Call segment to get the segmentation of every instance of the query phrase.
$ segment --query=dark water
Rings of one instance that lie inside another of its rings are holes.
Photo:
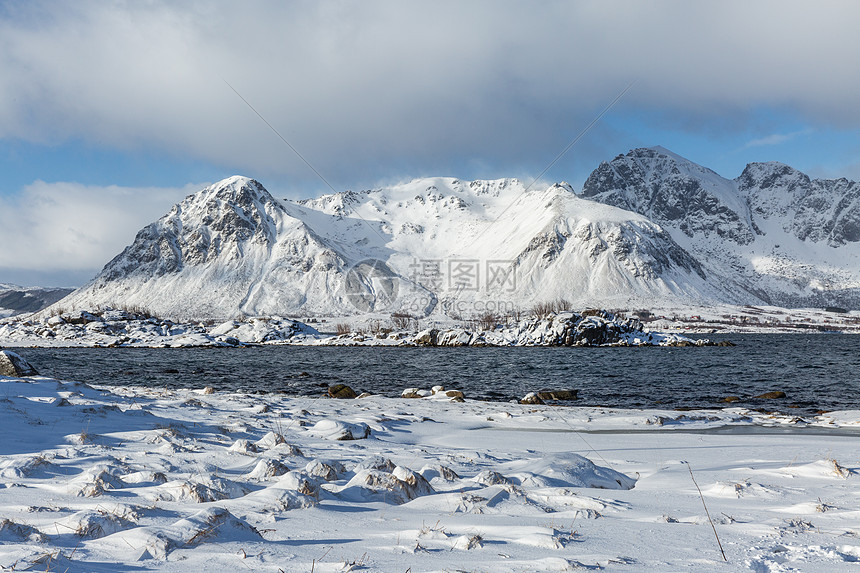
[[[17,349],[44,375],[96,384],[199,388],[210,385],[216,389],[250,392],[282,392],[295,395],[320,395],[330,383],[345,383],[360,391],[396,396],[406,387],[429,388],[436,384],[463,390],[470,399],[509,400],[540,389],[579,389],[578,405],[601,405],[623,407],[721,407],[726,396],[741,396],[738,405],[801,413],[823,410],[860,408],[860,336],[829,334],[801,335],[712,335],[712,339],[729,338],[737,347],[670,348],[422,348],[273,346],[245,348],[146,349]],[[750,397],[775,390],[785,391],[788,398],[780,400],[757,400]]]

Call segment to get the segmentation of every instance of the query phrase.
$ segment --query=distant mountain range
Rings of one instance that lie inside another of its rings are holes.
[[[61,288],[23,287],[16,285],[0,283],[0,318],[38,311],[60,300],[71,293],[74,289]]]
[[[256,180],[233,176],[186,198],[163,217],[140,231],[132,244],[110,262],[94,280],[62,301],[65,308],[139,307],[160,315],[182,319],[229,318],[240,315],[351,316],[356,314],[467,317],[528,311],[534,304],[565,298],[573,307],[646,308],[675,305],[758,304],[860,308],[860,185],[846,180],[815,180],[779,162],[749,164],[738,179],[728,180],[661,147],[633,150],[599,166],[578,193],[565,183],[528,188],[518,180],[466,181],[450,178],[424,178],[382,189],[338,193],[301,201],[277,200]]]

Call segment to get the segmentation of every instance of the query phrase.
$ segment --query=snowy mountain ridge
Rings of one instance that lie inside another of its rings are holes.
[[[231,177],[186,198],[160,219],[141,230],[133,242],[90,283],[61,302],[65,308],[136,307],[177,319],[247,316],[432,316],[462,319],[489,313],[510,314],[528,310],[536,303],[565,298],[573,307],[646,308],[676,304],[780,304],[786,306],[821,306],[828,303],[860,309],[859,232],[855,228],[860,186],[847,180],[815,181],[781,164],[752,164],[732,181],[660,147],[634,150],[600,165],[587,180],[580,195],[565,183],[530,187],[515,179],[467,181],[447,177],[423,178],[381,189],[342,192],[299,201],[277,200],[258,182],[245,177]]]
[[[813,179],[789,166],[776,162],[748,164],[739,178],[729,180],[659,147],[633,150],[599,166],[583,185],[583,197],[643,214],[669,231],[675,240],[702,263],[707,274],[724,278],[746,293],[751,304],[762,302],[785,307],[835,305],[860,309],[860,184],[846,179],[828,180]]]

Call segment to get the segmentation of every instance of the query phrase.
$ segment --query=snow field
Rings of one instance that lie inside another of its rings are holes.
[[[735,409],[693,412],[619,410],[377,397],[341,400],[132,388],[97,388],[35,376],[30,379],[1,378],[3,440],[0,444],[0,566],[17,570],[86,571],[146,570],[363,571],[557,571],[600,568],[621,571],[681,570],[830,571],[851,569],[860,557],[860,515],[856,503],[859,463],[856,446],[860,411],[845,411],[803,419]],[[702,504],[703,498],[729,561],[724,563]]]

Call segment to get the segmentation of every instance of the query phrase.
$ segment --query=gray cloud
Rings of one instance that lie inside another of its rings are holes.
[[[273,175],[305,181],[314,177],[224,84],[224,78],[337,186],[396,174],[425,175],[460,165],[495,176],[538,171],[632,79],[639,82],[619,105],[618,112],[644,111],[696,129],[741,129],[745,115],[760,106],[778,106],[813,121],[849,126],[860,125],[860,73],[853,59],[860,51],[860,37],[853,28],[860,17],[860,4],[844,2],[516,2],[187,2],[30,2],[0,8],[0,136],[50,144],[75,139],[128,150],[155,149],[231,166],[262,179]],[[610,133],[596,134],[582,146],[597,145],[597,151],[577,150],[591,162],[613,152]]]

